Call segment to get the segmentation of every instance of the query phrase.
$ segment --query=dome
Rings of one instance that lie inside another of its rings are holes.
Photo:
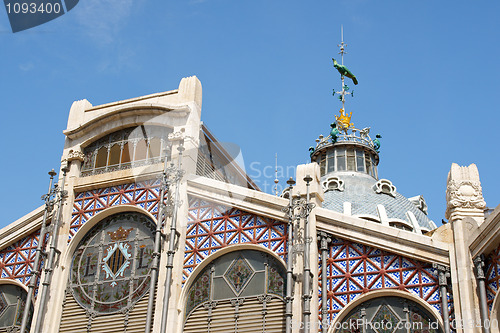
[[[342,58],[341,65],[332,58],[335,67],[341,76],[342,87],[340,91],[333,91],[333,95],[338,95],[341,104],[340,115],[335,116],[335,122],[330,125],[331,129],[328,136],[319,135],[315,146],[309,148],[311,161],[319,164],[322,184],[325,193],[322,207],[327,209],[416,233],[424,233],[437,227],[427,216],[427,206],[422,196],[407,198],[397,192],[395,187],[389,179],[379,179],[378,172],[380,141],[381,136],[377,134],[373,140],[370,135],[370,128],[357,129],[351,121],[352,113],[345,110],[346,96],[353,96],[353,91],[346,85],[345,77],[352,79],[354,86],[358,84],[356,77],[343,65],[344,43],[339,44]]]
[[[338,173],[325,175],[322,179],[323,186],[325,191],[324,200],[322,204],[323,208],[385,224],[395,227],[411,231],[423,233],[436,228],[435,223],[426,216],[426,207],[425,200],[420,196],[414,197],[409,199],[397,192],[395,186],[388,180],[384,179],[378,180],[368,175],[364,175],[357,172],[336,172]]]
[[[332,129],[330,135],[326,137],[320,136],[316,141],[316,146],[310,148],[311,161],[319,164],[322,184],[325,194],[322,206],[327,209],[416,233],[423,233],[435,229],[436,225],[427,215],[427,206],[423,197],[419,196],[408,198],[400,194],[390,180],[378,178],[379,151],[381,135],[372,140],[370,136],[370,128],[356,129],[350,122],[350,114],[347,120],[343,122],[345,114],[341,108],[341,116],[336,118],[337,122],[331,125]]]

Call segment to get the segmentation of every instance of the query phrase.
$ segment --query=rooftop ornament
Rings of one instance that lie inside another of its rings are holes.
[[[380,148],[380,143],[379,138],[382,138],[378,133],[373,141],[369,134],[371,128],[357,129],[351,121],[352,112],[347,113],[345,105],[346,96],[350,94],[353,98],[353,92],[345,83],[345,76],[351,79],[356,86],[359,83],[356,77],[344,64],[345,47],[346,45],[343,40],[343,27],[341,33],[341,43],[338,45],[340,49],[341,61],[340,65],[333,57],[333,65],[337,70],[341,76],[342,87],[341,91],[333,91],[333,95],[337,94],[342,103],[342,107],[339,111],[340,115],[335,117],[335,122],[330,125],[331,128],[330,135],[326,137],[321,136],[316,141],[316,146],[309,148],[310,155],[313,156],[316,151],[322,147],[340,142],[348,142],[362,144],[371,148],[378,153]]]

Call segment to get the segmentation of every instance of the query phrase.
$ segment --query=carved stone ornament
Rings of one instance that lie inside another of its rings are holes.
[[[184,139],[184,131],[182,130],[180,131],[171,133],[168,135],[168,139],[171,141],[179,141],[183,139]]]
[[[459,182],[451,180],[448,184],[447,193],[448,205],[454,208],[458,207],[467,208],[474,208],[483,209],[487,206],[483,198],[481,186],[479,182],[469,181],[470,180],[459,181]]]
[[[422,195],[420,195],[413,197],[409,198],[410,203],[411,202],[420,210],[425,214],[427,215],[428,213],[428,207],[425,200]]]
[[[396,188],[392,183],[390,180],[384,179],[380,179],[373,187],[374,191],[378,194],[384,193],[389,195],[393,197],[395,197],[396,193]]]
[[[81,162],[83,162],[85,157],[84,153],[78,150],[70,150],[68,154],[67,160],[68,162],[69,163],[75,160],[77,160]]]
[[[343,181],[337,177],[329,177],[329,178],[322,182],[322,186],[325,193],[329,191],[337,190],[338,191],[344,191],[345,187],[344,186],[344,181]]]
[[[453,164],[448,177],[447,192],[446,190],[447,205],[446,218],[449,218],[452,209],[460,208],[484,210],[486,206],[482,193],[482,190],[479,178],[477,167],[473,164],[467,167],[461,167],[456,164]]]

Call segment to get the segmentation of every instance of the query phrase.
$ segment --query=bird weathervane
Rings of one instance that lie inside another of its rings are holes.
[[[339,98],[342,103],[342,107],[340,111],[341,115],[340,117],[336,116],[337,123],[337,127],[342,131],[347,132],[347,128],[354,127],[350,120],[350,116],[352,115],[352,111],[348,117],[345,108],[345,96],[349,95],[353,96],[353,92],[348,91],[351,89],[345,84],[345,77],[350,78],[355,85],[357,85],[358,81],[355,75],[343,64],[344,62],[345,47],[346,45],[343,40],[343,27],[341,27],[341,44],[338,45],[340,49],[341,61],[340,65],[333,57],[332,59],[334,68],[340,73],[341,77],[342,87],[342,91],[333,91],[333,95],[338,94]]]

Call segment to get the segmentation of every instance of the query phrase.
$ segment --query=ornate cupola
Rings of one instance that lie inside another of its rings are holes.
[[[337,95],[342,105],[339,114],[335,116],[335,120],[330,126],[330,132],[328,136],[320,135],[314,147],[310,147],[311,162],[316,162],[320,166],[321,180],[325,195],[323,207],[332,210],[413,232],[422,233],[432,230],[437,227],[427,216],[427,206],[422,196],[415,197],[408,199],[396,191],[396,188],[389,179],[379,179],[377,167],[379,163],[380,135],[370,136],[370,127],[359,129],[351,122],[352,112],[346,112],[346,96],[353,96],[353,91],[347,86],[345,77],[351,79],[354,85],[358,85],[358,80],[344,64],[345,44],[342,39],[340,46],[341,64],[332,58],[335,69],[341,74],[341,91],[333,91],[333,95]]]

